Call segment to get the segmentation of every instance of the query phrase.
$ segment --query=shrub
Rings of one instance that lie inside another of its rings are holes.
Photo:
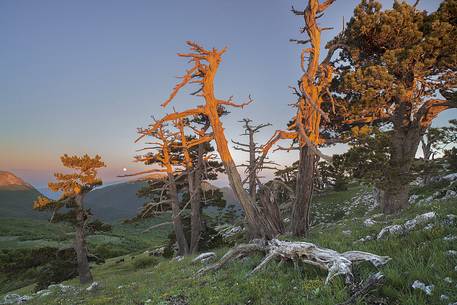
[[[93,253],[101,258],[106,259],[120,256],[125,255],[129,253],[129,250],[121,247],[118,245],[111,243],[103,243],[105,244],[100,244],[95,246],[92,251]]]
[[[143,269],[148,267],[157,265],[159,262],[159,260],[155,257],[149,256],[145,256],[147,257],[140,257],[135,259],[133,263],[133,266],[135,270]]]

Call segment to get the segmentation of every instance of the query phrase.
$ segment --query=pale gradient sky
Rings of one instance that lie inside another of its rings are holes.
[[[220,0],[168,1],[146,0],[123,1],[107,0],[92,1],[46,0],[35,1],[17,0],[1,0],[0,8],[0,169],[14,172],[37,187],[45,186],[55,170],[61,170],[59,156],[63,154],[100,154],[109,166],[100,173],[106,182],[112,182],[125,166],[131,172],[143,168],[130,162],[136,150],[143,146],[133,143],[136,136],[136,127],[145,126],[153,114],[158,117],[164,113],[159,106],[176,82],[175,76],[180,75],[188,65],[175,54],[185,50],[185,41],[191,39],[211,48],[229,46],[216,81],[216,94],[222,98],[233,95],[242,101],[251,93],[256,102],[243,111],[235,109],[224,120],[228,138],[239,138],[241,129],[237,121],[247,116],[258,122],[270,122],[274,125],[258,137],[261,142],[265,141],[275,129],[282,128],[293,113],[288,104],[294,100],[288,89],[299,76],[299,47],[288,42],[288,38],[300,38],[298,30],[302,21],[290,13],[291,4],[301,9],[307,1],[253,0]],[[322,25],[335,27],[334,31],[326,32],[323,42],[334,36],[341,28],[343,17],[349,19],[358,0],[338,0],[320,21]],[[422,0],[419,7],[432,11],[439,7],[439,0]],[[183,109],[190,99],[187,95],[180,95],[174,104],[177,109]],[[441,125],[457,114],[454,110],[440,116],[436,124]],[[274,157],[284,162],[296,159],[293,155],[278,154]],[[384,0],[384,5],[390,7],[393,0]],[[235,159],[240,160],[244,157],[234,151]]]

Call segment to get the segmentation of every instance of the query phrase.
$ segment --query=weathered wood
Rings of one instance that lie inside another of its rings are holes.
[[[335,277],[341,275],[345,277],[346,283],[352,283],[353,279],[352,268],[354,263],[367,261],[376,267],[380,267],[386,264],[391,259],[386,256],[380,256],[371,253],[358,251],[350,251],[342,253],[329,249],[321,248],[314,244],[306,242],[291,242],[274,239],[272,240],[254,240],[248,244],[242,244],[228,251],[220,260],[220,261],[206,267],[200,269],[196,275],[201,275],[210,271],[218,270],[234,259],[251,254],[254,252],[262,252],[266,254],[262,262],[249,273],[249,276],[257,272],[275,258],[292,261],[295,263],[300,262],[318,267],[328,272],[325,282],[326,285]]]
[[[212,131],[212,139],[214,139],[219,154],[229,180],[229,183],[243,208],[249,232],[252,237],[262,237],[271,238],[279,234],[275,230],[270,220],[264,217],[261,210],[251,199],[249,194],[244,190],[242,181],[236,165],[231,155],[220,117],[221,107],[226,106],[243,107],[253,101],[250,97],[247,103],[237,104],[230,99],[226,100],[216,99],[214,92],[214,79],[218,70],[221,60],[221,56],[225,53],[226,48],[219,50],[215,49],[207,50],[195,43],[188,41],[187,43],[190,47],[192,53],[182,54],[179,55],[190,59],[194,66],[188,70],[184,80],[174,88],[170,96],[162,106],[167,106],[176,95],[180,89],[189,83],[196,83],[200,85],[198,96],[203,97],[205,101],[204,105],[191,109],[166,115],[161,119],[157,121],[147,130],[142,132],[139,139],[147,135],[152,134],[165,122],[176,120],[180,118],[194,117],[200,115],[204,115],[208,118]]]

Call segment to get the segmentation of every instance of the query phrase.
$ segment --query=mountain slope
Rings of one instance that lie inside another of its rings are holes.
[[[0,171],[0,217],[17,218],[31,218],[46,219],[49,215],[46,213],[34,211],[32,208],[32,203],[37,197],[41,195],[35,188],[10,172]]]
[[[137,197],[137,191],[148,184],[144,181],[133,181],[131,182],[120,183],[96,189],[89,193],[86,198],[86,207],[91,209],[92,213],[99,219],[110,222],[131,218],[138,213],[139,208],[141,208],[146,201],[146,199]]]
[[[136,180],[107,186],[95,190],[89,193],[86,198],[86,207],[90,208],[95,217],[99,218],[104,221],[111,222],[119,221],[132,218],[139,212],[139,210],[147,200],[146,198],[139,198],[136,194],[139,189],[147,185],[147,182],[143,180]],[[224,187],[219,189],[223,192],[223,196],[227,203],[226,208],[230,206],[234,206],[234,210],[239,214],[241,213],[241,208],[231,188],[227,187]],[[207,189],[218,188],[205,182],[204,187]]]

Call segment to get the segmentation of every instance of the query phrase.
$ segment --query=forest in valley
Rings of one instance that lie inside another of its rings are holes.
[[[289,120],[272,133],[268,116],[257,122],[249,117],[237,122],[241,135],[235,139],[228,138],[226,127],[235,109],[243,111],[258,101],[248,91],[244,100],[220,96],[215,79],[219,77],[219,66],[231,64],[223,58],[231,49],[186,41],[177,55],[183,70],[178,81],[160,103],[163,112],[153,113],[148,125],[138,128],[135,142],[138,148],[134,162],[141,164],[144,170],[119,176],[142,183],[136,194],[144,203],[133,216],[116,223],[102,220],[93,212],[87,198],[103,186],[99,171],[107,166],[102,155],[63,154],[60,161],[67,171],[55,173],[48,188],[60,194],[59,199],[38,195],[29,207],[46,218],[32,229],[17,219],[1,220],[0,275],[0,304],[333,304],[411,304],[457,304],[457,117],[439,128],[433,124],[436,118],[457,105],[457,0],[443,0],[435,12],[426,12],[417,7],[419,2],[395,1],[392,7],[383,8],[377,0],[361,0],[338,35],[324,42],[321,34],[340,24],[323,24],[320,19],[336,0],[305,0],[301,7],[292,7],[290,17],[300,19],[299,36],[289,42],[301,50],[296,62],[302,74],[289,76],[295,85],[287,88],[294,101],[289,107]],[[48,247],[9,247],[5,244],[34,234],[37,241],[53,241]],[[296,158],[286,166],[275,159],[278,151]],[[328,155],[334,145],[345,145],[345,153]],[[229,187],[223,190],[213,183],[225,176]],[[246,156],[246,163],[238,162],[233,152]],[[188,104],[173,104],[178,97],[184,97]],[[258,135],[265,135],[269,141],[261,142]],[[228,193],[235,203],[228,203]]]

